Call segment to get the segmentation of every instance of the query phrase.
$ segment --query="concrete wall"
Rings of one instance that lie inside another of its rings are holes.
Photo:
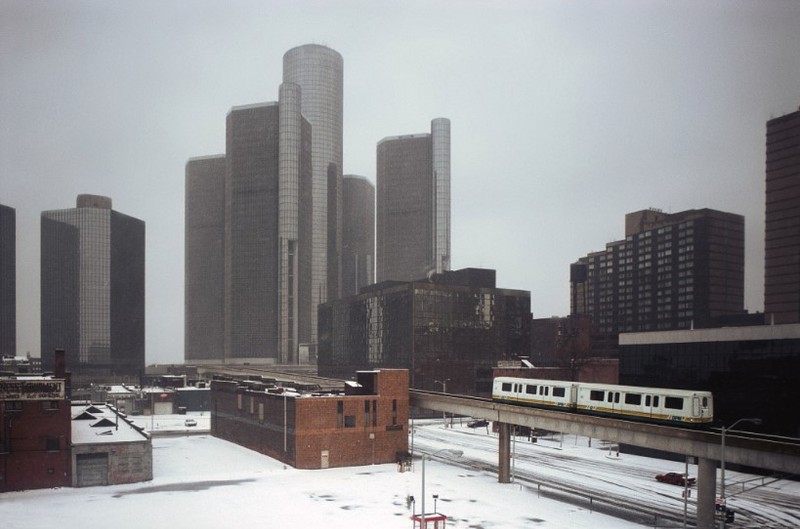
[[[72,486],[77,486],[77,455],[82,454],[93,454],[108,453],[108,484],[112,485],[138,482],[152,480],[153,476],[152,449],[151,439],[135,442],[99,443],[77,445],[73,445],[72,452],[72,467],[76,469],[72,477]]]

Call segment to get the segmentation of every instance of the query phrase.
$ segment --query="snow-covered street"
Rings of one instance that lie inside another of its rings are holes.
[[[42,529],[60,525],[105,525],[118,529],[150,527],[214,528],[245,524],[292,527],[350,528],[354,527],[411,528],[409,496],[415,496],[418,510],[421,490],[421,465],[417,458],[411,472],[399,472],[395,464],[321,470],[297,470],[260,454],[204,434],[154,437],[154,479],[149,482],[118,486],[12,492],[0,495],[0,517],[3,529]],[[682,488],[655,482],[654,473],[673,470],[683,471],[682,464],[622,454],[619,458],[597,441],[571,437],[541,439],[536,443],[516,440],[513,484],[498,484],[495,470],[497,437],[488,430],[467,428],[465,421],[445,430],[440,421],[414,426],[414,448],[417,455],[456,448],[463,454],[449,463],[435,457],[426,463],[426,510],[432,511],[436,493],[436,509],[449,517],[447,528],[482,529],[530,527],[554,529],[586,527],[613,528],[653,527],[653,518],[636,522],[603,514],[608,502],[652,502],[683,515]],[[763,524],[758,527],[796,527],[800,518],[800,484],[781,480],[736,496],[731,501],[741,512],[757,513],[756,505],[773,512],[764,502],[782,499],[786,525]],[[557,487],[578,487],[585,496],[554,495]],[[729,485],[745,479],[749,478],[731,471]],[[677,523],[664,521],[659,526],[680,527]],[[694,508],[690,497],[689,510],[691,521]],[[738,523],[735,527],[756,527]]]

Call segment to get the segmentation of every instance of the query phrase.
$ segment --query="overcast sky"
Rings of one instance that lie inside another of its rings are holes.
[[[746,309],[763,310],[764,169],[766,120],[797,110],[800,103],[800,4],[797,0],[721,1],[565,1],[559,0],[295,1],[71,1],[0,0],[0,203],[17,209],[18,352],[39,355],[39,220],[41,211],[74,207],[78,193],[111,196],[115,210],[146,221],[146,362],[179,362],[183,360],[184,164],[191,157],[225,152],[225,116],[232,106],[277,100],[284,52],[305,43],[326,44],[344,57],[344,174],[361,174],[374,182],[376,142],[387,136],[429,132],[431,118],[448,117],[452,125],[452,266],[496,268],[498,287],[531,291],[534,318],[569,314],[569,263],[624,236],[624,214],[651,206],[670,212],[709,207],[746,216]]]

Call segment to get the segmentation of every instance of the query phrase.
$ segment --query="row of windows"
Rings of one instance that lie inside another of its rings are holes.
[[[596,390],[591,390],[588,398],[592,401],[619,404],[621,394],[624,395],[623,400],[626,405],[653,407],[657,408],[660,404],[660,396],[646,395],[628,392],[624,393],[614,391]],[[681,410],[684,408],[684,397],[676,397],[666,396],[664,399],[664,407],[668,409]]]
[[[31,403],[33,401],[20,401],[17,400],[13,401],[6,401],[4,406],[5,411],[21,411],[24,409],[26,402]],[[44,401],[41,401],[41,409],[44,411],[57,411],[60,406],[60,401],[54,400],[48,400]]]

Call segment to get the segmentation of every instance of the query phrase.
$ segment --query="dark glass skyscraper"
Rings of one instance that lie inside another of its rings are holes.
[[[41,218],[41,344],[43,369],[53,370],[51,351],[65,348],[74,383],[124,381],[138,383],[145,366],[145,263],[145,222],[112,210],[111,198],[92,195],[78,195],[77,208],[42,212]]]
[[[764,311],[776,323],[800,323],[800,109],[798,111],[767,121],[766,156],[765,276]]]
[[[17,355],[16,346],[16,218],[15,209],[4,205],[0,205],[0,355],[13,356]]]
[[[226,160],[224,155],[191,158],[186,164],[185,203],[185,323],[184,331],[185,357],[186,362],[218,361],[222,359],[224,350],[224,319],[225,189]]]
[[[366,178],[354,175],[344,175],[343,182],[342,283],[342,298],[359,293],[359,289],[374,282],[375,188]]]
[[[311,291],[313,311],[311,322],[311,340],[316,342],[317,331],[316,310],[317,305],[338,296],[341,279],[339,275],[341,254],[343,126],[343,59],[339,53],[325,46],[308,43],[285,52],[283,59],[283,82],[299,85],[301,112],[311,125],[313,214],[312,219]]]
[[[450,269],[450,121],[444,117],[431,121],[431,133],[391,137],[381,140],[377,147],[376,254],[377,264],[376,281],[394,280],[409,281],[423,278],[433,273],[440,273]]]

